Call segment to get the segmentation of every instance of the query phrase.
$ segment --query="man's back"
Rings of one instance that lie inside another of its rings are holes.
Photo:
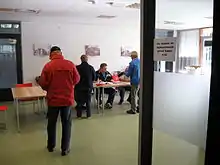
[[[73,96],[73,86],[77,84],[79,80],[79,75],[74,64],[70,61],[63,59],[63,56],[58,56],[54,59],[45,65],[45,66],[42,72],[40,84],[44,90],[45,89],[47,91],[47,95],[48,103],[51,106],[69,106],[73,104],[74,97]]]
[[[130,64],[127,73],[126,71],[126,76],[130,77],[131,83],[131,84],[136,85],[138,85],[140,82],[140,60],[137,58],[136,58],[131,61],[133,62],[130,62]]]
[[[93,81],[95,81],[95,77],[96,77],[94,68],[86,62],[82,62],[81,64],[77,66],[77,70],[78,70],[80,76],[80,80],[78,84],[75,87],[76,90],[85,90],[92,89],[93,87]]]

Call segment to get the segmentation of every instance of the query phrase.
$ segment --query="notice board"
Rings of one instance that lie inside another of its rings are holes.
[[[164,38],[154,39],[154,61],[168,61],[170,62],[175,61],[176,51],[176,47],[177,39],[172,37],[168,38]]]

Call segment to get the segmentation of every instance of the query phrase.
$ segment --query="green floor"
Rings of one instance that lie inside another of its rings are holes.
[[[19,135],[16,131],[14,113],[12,106],[11,105],[8,114],[8,131],[0,131],[0,165],[58,165],[104,165],[137,165],[138,159],[138,115],[131,116],[124,113],[129,107],[128,103],[124,105],[120,106],[116,105],[113,110],[105,112],[105,116],[93,115],[93,118],[89,120],[73,120],[72,137],[72,149],[70,154],[65,157],[61,157],[59,148],[60,144],[59,140],[61,132],[61,128],[58,129],[57,148],[56,153],[48,153],[45,148],[46,140],[46,121],[43,115],[35,115],[29,106],[22,108],[20,117],[21,121],[21,132]],[[203,165],[204,152],[196,147],[188,143],[156,131],[155,130],[154,137],[153,162],[154,165]]]

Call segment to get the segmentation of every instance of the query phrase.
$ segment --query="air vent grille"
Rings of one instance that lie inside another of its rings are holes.
[[[213,16],[208,16],[210,17],[206,17],[204,18],[209,19],[213,20]]]
[[[105,15],[101,15],[97,16],[97,18],[106,19],[112,19],[116,17],[117,16]]]

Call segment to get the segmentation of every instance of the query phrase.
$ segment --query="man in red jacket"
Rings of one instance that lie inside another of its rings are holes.
[[[64,156],[68,154],[70,150],[70,146],[71,126],[71,107],[74,101],[74,86],[80,81],[80,77],[75,65],[71,61],[65,60],[63,56],[60,47],[55,46],[50,49],[50,59],[51,61],[46,64],[43,69],[40,77],[39,84],[47,93],[48,112],[47,117],[48,115],[48,121],[47,130],[48,136],[47,147],[49,152],[53,152],[56,144],[56,124],[59,113],[60,113],[62,125],[62,135],[61,148],[62,150],[61,155]]]

